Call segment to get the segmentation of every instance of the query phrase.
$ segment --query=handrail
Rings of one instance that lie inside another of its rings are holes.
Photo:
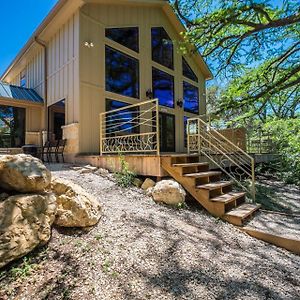
[[[198,117],[188,119],[187,124],[188,146],[188,153],[197,152],[201,155],[203,155],[209,159],[215,166],[219,168],[236,183],[249,193],[255,202],[255,163],[254,158],[247,153],[242,149],[233,143],[227,138],[208,124],[202,119],[202,118]],[[250,178],[251,184],[250,188],[242,184],[243,180],[245,176]]]
[[[159,129],[159,110],[158,99],[153,99],[131,105],[128,105],[117,109],[106,112],[100,113],[100,155],[106,154],[127,153],[146,153],[153,152],[159,154],[160,150]]]

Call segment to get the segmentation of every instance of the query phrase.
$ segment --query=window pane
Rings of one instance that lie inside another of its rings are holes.
[[[106,37],[130,49],[134,51],[139,52],[139,29],[136,27],[128,27],[126,28],[107,28],[105,31]]]
[[[0,148],[15,147],[22,147],[25,143],[25,109],[21,108],[5,106],[0,106]]]
[[[182,58],[182,62],[183,74],[184,76],[196,82],[198,82],[198,78],[197,77],[187,62],[184,58]]]
[[[184,147],[187,147],[187,121],[189,118],[185,116],[184,117]]]
[[[107,114],[106,125],[106,134],[109,136],[114,136],[115,134],[120,135],[124,135],[134,133],[139,133],[138,111],[138,108],[132,108],[128,109],[124,109],[124,110],[109,114]],[[129,104],[122,102],[114,100],[106,99],[106,110],[107,112],[128,106]]]
[[[152,73],[153,86],[153,90],[154,98],[158,98],[159,100],[159,104],[165,106],[169,107],[174,108],[174,77],[166,73],[155,68],[153,68]]]
[[[199,114],[199,92],[198,88],[186,82],[183,82],[183,86],[184,104],[184,110],[195,114]]]
[[[21,72],[20,77],[20,86],[22,87],[26,87],[27,83],[26,77],[26,73],[25,70]]]
[[[135,98],[139,98],[139,62],[135,59],[124,54],[107,46],[106,47],[106,91],[112,92],[126,96]]]
[[[173,44],[170,38],[164,29],[164,28],[160,27],[156,27],[151,29],[152,35],[152,60],[171,69],[174,69],[173,54]]]

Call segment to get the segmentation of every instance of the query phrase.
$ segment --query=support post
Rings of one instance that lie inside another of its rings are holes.
[[[159,105],[158,100],[154,100],[156,101],[156,127],[157,143],[157,155],[160,156],[160,132],[159,115]]]

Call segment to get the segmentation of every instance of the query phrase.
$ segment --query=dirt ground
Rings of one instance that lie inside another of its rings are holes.
[[[74,181],[97,197],[103,208],[103,215],[97,226],[86,230],[54,228],[52,238],[48,245],[35,251],[26,257],[10,265],[0,272],[0,299],[18,299],[22,300],[61,299],[87,300],[100,299],[126,299],[130,300],[145,299],[231,299],[274,299],[291,300],[300,299],[300,257],[284,250],[257,240],[243,233],[233,226],[210,216],[195,203],[188,203],[186,208],[178,209],[156,204],[138,188],[120,189],[112,179],[91,174],[80,174],[67,166],[53,165],[53,174]]]

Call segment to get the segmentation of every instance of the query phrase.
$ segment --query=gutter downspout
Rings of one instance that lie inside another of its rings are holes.
[[[44,48],[44,130],[46,130],[47,134],[47,140],[49,140],[49,125],[48,106],[48,99],[47,94],[48,88],[48,78],[47,80],[48,72],[48,55],[47,46],[46,42],[45,42],[41,40],[36,36],[34,38],[35,42]]]

